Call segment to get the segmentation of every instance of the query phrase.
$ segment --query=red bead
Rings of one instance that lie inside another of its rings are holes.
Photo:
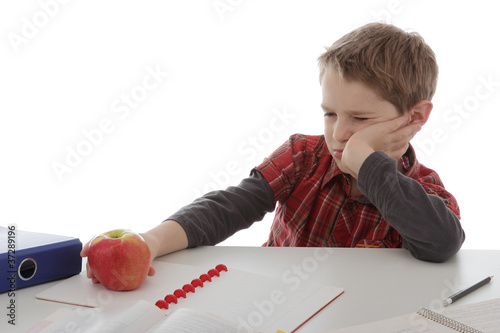
[[[207,274],[204,274],[200,275],[200,280],[202,280],[202,282],[206,282],[207,281],[211,282],[211,276]]]
[[[203,281],[200,279],[194,279],[193,281],[192,279],[191,285],[195,287],[203,287]]]
[[[212,276],[210,277],[216,276],[220,276],[220,274],[218,270],[214,269],[210,269],[208,272],[208,275]]]
[[[174,291],[174,295],[178,298],[186,298],[186,291],[182,289],[178,289]]]
[[[161,309],[168,309],[169,305],[168,304],[165,300],[159,300],[154,304]]]
[[[182,287],[182,288],[186,293],[190,292],[194,293],[195,291],[195,287],[191,284],[187,284]]]
[[[173,303],[177,304],[177,297],[171,294],[170,294],[166,296],[165,296],[164,300],[168,303]]]
[[[216,270],[220,272],[222,271],[226,271],[227,272],[228,270],[226,266],[222,264],[220,264],[216,266]]]

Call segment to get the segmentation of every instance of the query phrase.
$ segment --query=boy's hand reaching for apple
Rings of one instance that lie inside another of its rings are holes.
[[[100,282],[95,277],[89,265],[88,260],[86,263],[86,273],[88,278],[92,280],[92,283],[97,284]],[[83,247],[81,252],[80,254],[82,258],[88,257],[88,250],[90,242],[87,242]]]
[[[99,265],[100,273],[107,281],[99,281],[90,264],[90,257],[86,264],[87,277],[92,280],[92,283],[97,284],[103,282],[107,282],[103,284],[110,289],[117,290],[129,290],[137,288],[142,282],[135,283],[133,287],[130,281],[125,281],[139,272],[127,270],[125,267],[120,267],[120,271],[118,271],[116,264],[121,265],[126,263],[97,262],[96,255],[94,255],[94,264]],[[127,232],[127,230],[114,230],[100,235],[94,238],[83,246],[81,253],[81,257],[89,257],[89,250],[92,246],[92,242],[97,239],[101,238],[101,242],[104,234],[109,239],[123,238],[123,235],[117,236],[118,235],[111,236],[110,233],[123,232]],[[104,254],[98,256],[106,255],[111,255],[110,250],[115,252],[120,251],[119,253],[128,252],[129,246],[120,247],[115,241],[115,244],[110,243],[109,246],[105,245],[98,251],[106,251],[106,253],[102,252]],[[140,242],[146,243],[148,249],[145,249],[149,258],[149,262],[151,263],[155,256],[151,246],[143,236],[134,233],[128,230],[129,234],[136,238],[141,239]],[[155,274],[155,270],[151,264],[147,273],[148,276],[152,276]],[[112,270],[116,270],[114,276],[108,273]],[[113,250],[111,249],[117,245],[117,249]],[[137,250],[130,248],[131,252]],[[122,256],[125,258],[132,254]],[[132,265],[136,269],[136,265]],[[115,264],[114,268],[111,267]],[[115,281],[112,283],[109,281]]]
[[[146,252],[149,252],[149,258],[148,266],[144,268],[144,273],[148,268],[147,276],[151,276],[155,275],[155,270],[151,264],[154,259],[163,255],[183,249],[188,248],[188,241],[187,236],[182,226],[174,220],[167,220],[148,231],[144,233],[137,234],[135,238],[142,238],[143,242],[145,242],[150,251],[146,251],[140,255],[140,258],[146,258]],[[91,267],[88,259],[87,264],[87,276],[91,279],[93,283],[99,283],[104,284],[104,281],[100,281]],[[83,257],[89,257],[92,251],[92,246],[93,240],[84,245],[80,255]],[[123,236],[126,230],[120,230]],[[129,235],[133,233],[129,230],[127,232]],[[133,265],[136,268],[142,264]],[[123,250],[117,252],[122,254],[124,250]],[[133,273],[134,269],[127,271]],[[119,238],[116,234],[114,238]],[[130,253],[130,250],[125,250],[126,251]],[[143,262],[148,259],[144,259]]]
[[[374,124],[366,127],[353,134],[349,139],[343,151],[342,160],[343,164],[348,168],[347,172],[357,179],[360,167],[368,156],[376,151],[381,151],[385,153],[390,157],[397,160],[400,159],[409,147],[409,142],[421,128],[421,124],[410,124],[408,115],[404,115],[394,119]]]
[[[86,273],[88,278],[91,279],[93,284],[98,284],[100,283],[94,275],[90,266],[89,265],[88,261],[87,260],[86,267]],[[87,257],[88,255],[88,249],[90,241],[83,246],[81,253],[80,252],[81,257]],[[149,271],[148,276],[154,276],[155,272],[155,268],[151,265]]]

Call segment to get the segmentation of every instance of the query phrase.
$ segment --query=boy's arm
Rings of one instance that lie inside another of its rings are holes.
[[[210,192],[181,209],[159,225],[141,235],[149,246],[151,254],[151,261],[157,257],[189,247],[193,247],[201,245],[213,245],[227,238],[235,232],[249,226],[254,222],[262,219],[266,213],[274,210],[273,193],[265,178],[259,172],[254,170],[250,177],[246,178],[237,187],[230,187],[226,190]],[[87,276],[95,283],[99,282],[95,277],[87,262]],[[81,252],[82,258],[87,256],[89,242],[83,248]],[[155,271],[152,265],[148,275],[153,276]]]
[[[274,210],[274,196],[272,190],[267,182],[260,172],[253,170],[251,176],[246,178],[237,186],[231,186],[224,190],[210,192],[192,202],[192,203],[182,208],[166,220],[176,220],[185,231],[188,241],[188,247],[193,247],[203,245],[214,245],[226,239],[236,232],[242,229],[247,228],[256,221],[262,220],[265,214]]]
[[[147,232],[140,234],[144,239],[150,248],[152,259],[173,252],[187,248],[188,244],[187,236],[184,230],[180,225],[180,224],[173,220],[167,220]]]
[[[415,117],[416,121],[412,121],[408,114],[389,121],[378,123],[367,127],[353,134],[347,144],[342,158],[351,175],[357,179],[359,188],[377,208],[385,219],[403,238],[403,246],[409,250],[413,256],[419,259],[438,262],[444,261],[453,255],[460,249],[465,237],[458,218],[452,209],[458,210],[446,204],[445,199],[437,195],[426,192],[425,185],[405,176],[398,171],[397,162],[407,149],[411,139],[420,130],[424,117]]]
[[[447,204],[446,199],[427,192],[425,184],[421,184],[414,179],[405,176],[397,170],[397,162],[382,152],[374,152],[366,159],[359,170],[358,185],[360,189],[366,196],[378,209],[384,218],[403,238],[403,247],[409,250],[412,255],[418,259],[439,262],[445,261],[456,253],[460,248],[465,238],[464,232],[457,216]]]

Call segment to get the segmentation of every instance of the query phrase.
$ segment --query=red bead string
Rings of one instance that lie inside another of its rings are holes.
[[[156,302],[155,305],[161,309],[168,309],[171,303],[177,304],[179,298],[187,298],[187,293],[195,293],[197,287],[203,288],[205,282],[211,282],[213,277],[219,277],[222,271],[228,271],[227,267],[222,264],[218,264],[214,269],[210,269],[207,273],[200,275],[200,277],[192,280],[190,284],[186,284],[180,289],[174,290],[173,294],[169,294],[165,296],[165,298]]]

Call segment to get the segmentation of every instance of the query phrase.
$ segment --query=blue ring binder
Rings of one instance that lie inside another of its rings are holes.
[[[14,292],[19,289],[71,276],[80,273],[82,268],[82,259],[79,255],[83,245],[78,238],[77,238],[18,230],[11,226],[8,228],[0,226],[0,293],[9,292]]]

